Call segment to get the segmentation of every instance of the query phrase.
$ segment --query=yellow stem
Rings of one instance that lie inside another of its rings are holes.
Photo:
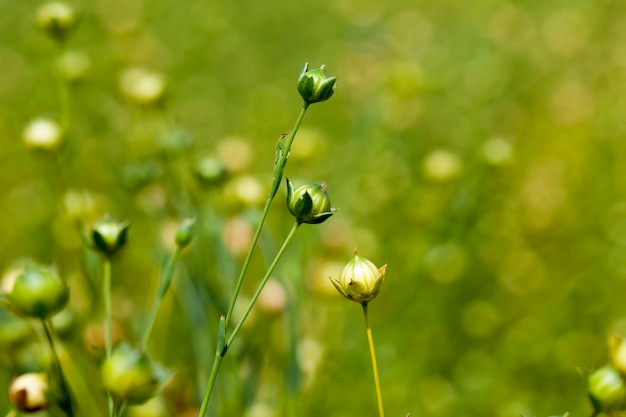
[[[371,329],[368,316],[367,302],[362,304],[366,327],[366,331],[368,340],[371,357],[372,364],[373,368],[374,379],[377,397],[379,417],[384,417],[384,413],[382,397],[377,364],[374,343]]]

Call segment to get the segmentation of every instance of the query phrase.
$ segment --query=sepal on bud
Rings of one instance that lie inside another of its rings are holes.
[[[116,252],[123,247],[127,239],[129,224],[126,222],[119,222],[112,215],[107,215],[94,224],[91,233],[94,246],[97,250],[107,255],[110,255]]]
[[[166,375],[164,371],[153,364],[146,354],[138,351],[126,343],[119,343],[112,353],[111,357],[105,360],[102,365],[102,378],[104,386],[118,401],[133,404],[139,404],[143,403],[155,395],[161,383],[165,379]]]
[[[337,290],[344,296],[350,300],[363,304],[371,301],[377,296],[384,281],[387,264],[378,269],[375,264],[366,258],[358,256],[357,250],[355,248],[354,258],[347,263],[340,276],[339,281],[330,277],[331,281]]]
[[[299,76],[298,83],[298,90],[304,101],[307,105],[328,100],[333,94],[336,87],[336,77],[331,77],[326,70],[326,66],[323,65],[319,68],[309,70],[307,62],[303,68]]]
[[[336,209],[332,208],[330,200],[326,191],[326,183],[316,184],[309,184],[301,186],[296,189],[291,181],[287,177],[286,181],[287,187],[287,205],[289,210],[296,218],[299,223],[318,224],[323,222],[333,215]]]
[[[67,303],[69,299],[69,289],[66,283],[61,279],[53,268],[45,266],[33,265],[25,268],[15,281],[7,294],[7,298],[9,302],[9,306],[17,313],[24,316],[45,319],[60,311]]]

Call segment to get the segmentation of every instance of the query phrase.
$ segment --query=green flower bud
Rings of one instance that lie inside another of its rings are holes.
[[[59,148],[63,140],[63,132],[61,127],[56,121],[46,118],[40,117],[31,121],[26,127],[23,132],[22,138],[26,146],[31,149],[47,151],[53,151]]]
[[[17,410],[24,412],[32,412],[42,410],[46,408],[50,405],[48,398],[48,394],[49,390],[48,381],[46,374],[40,373],[28,373],[16,377],[12,382],[9,389],[9,396],[11,401]]]
[[[213,185],[221,183],[226,176],[226,168],[220,159],[213,156],[207,155],[201,157],[195,161],[193,169],[198,179],[206,184]]]
[[[619,372],[612,365],[607,365],[598,369],[591,374],[588,379],[588,395],[595,410],[599,412],[607,412],[620,410],[624,410],[626,395],[626,386]]]
[[[189,218],[182,220],[176,232],[175,239],[176,244],[181,250],[190,244],[193,237],[193,228],[196,220]]]
[[[120,76],[119,86],[121,91],[125,98],[134,103],[140,105],[150,106],[159,104],[164,98],[166,90],[166,79],[162,74],[143,68],[128,68]]]
[[[320,68],[309,70],[308,67],[308,63],[306,63],[303,68],[299,76],[298,83],[298,90],[306,105],[324,101],[329,99],[333,94],[336,87],[336,77],[330,77],[326,70],[326,66],[322,65]]]
[[[116,347],[109,358],[104,361],[101,368],[104,387],[113,395],[115,399],[121,402],[127,402],[130,404],[142,404],[155,395],[163,378],[161,373],[150,360],[146,354],[136,350],[126,343],[120,343]]]
[[[41,266],[29,266],[17,277],[11,289],[7,294],[7,298],[12,308],[19,314],[30,317],[34,317],[43,319],[47,318],[61,310],[66,304],[69,298],[69,289],[66,284],[56,273],[52,268]]]
[[[75,10],[68,3],[59,1],[44,3],[37,11],[37,24],[42,30],[46,32],[52,37],[59,41],[63,41],[69,33],[74,27],[77,21],[77,15]]]
[[[309,184],[301,186],[296,189],[287,177],[286,181],[287,187],[287,205],[289,210],[296,218],[299,223],[318,224],[323,222],[331,216],[337,210],[331,207],[331,203],[326,191],[326,183],[316,184]]]
[[[123,247],[127,240],[128,230],[129,226],[127,222],[119,222],[112,215],[107,215],[100,219],[92,228],[92,238],[95,248],[105,254],[110,255],[116,252]]]
[[[347,298],[351,300],[362,304],[367,303],[374,299],[377,295],[384,281],[387,264],[378,269],[376,265],[366,258],[358,256],[356,248],[354,254],[354,258],[346,264],[338,280],[330,278],[332,283],[339,292]]]

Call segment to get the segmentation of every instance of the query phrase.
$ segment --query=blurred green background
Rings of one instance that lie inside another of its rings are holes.
[[[302,102],[294,86],[303,63],[326,64],[339,83],[334,97],[309,109],[285,172],[295,183],[327,181],[330,198],[341,211],[321,226],[304,226],[279,266],[270,291],[223,364],[210,415],[277,416],[376,416],[376,402],[360,306],[342,299],[326,281],[350,259],[354,247],[378,265],[388,263],[386,284],[370,308],[386,410],[388,416],[543,416],[571,411],[573,415],[590,415],[578,366],[598,367],[607,361],[606,337],[613,332],[626,336],[626,2],[619,0],[572,1],[340,0],[334,2],[102,0],[75,2],[81,20],[62,48],[35,27],[38,1],[0,1],[0,265],[6,276],[20,259],[55,264],[71,285],[74,322],[63,336],[80,402],[91,405],[90,415],[104,415],[95,362],[84,350],[85,327],[100,317],[97,260],[81,247],[80,233],[106,212],[131,223],[129,245],[113,263],[114,311],[127,340],[138,341],[164,257],[171,251],[172,231],[183,216],[198,218],[196,239],[184,255],[149,351],[154,358],[177,373],[162,394],[173,414],[194,416],[212,360],[218,316],[224,312],[250,235],[269,187],[276,139],[291,128]],[[280,190],[243,290],[248,297],[292,223]],[[33,151],[23,141],[27,125],[38,116],[69,122],[61,151]],[[6,347],[0,354],[0,392],[4,393],[12,375],[22,369]],[[142,88],[155,89],[159,100],[141,98]],[[7,394],[1,394],[0,411],[9,409]],[[19,347],[22,356],[33,357],[32,347]]]

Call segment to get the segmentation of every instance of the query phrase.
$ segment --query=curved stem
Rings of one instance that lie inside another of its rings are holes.
[[[374,379],[377,397],[379,417],[384,417],[384,413],[382,397],[379,378],[373,338],[371,328],[369,323],[368,310],[368,302],[362,303],[368,341],[373,369]]]
[[[65,411],[68,416],[73,416],[73,410],[71,402],[71,395],[68,383],[63,371],[59,357],[55,346],[52,327],[50,321],[47,319],[42,319],[41,321],[47,341],[51,351],[54,369],[54,379],[58,382],[62,395],[60,404],[62,409]]]
[[[309,104],[304,104],[288,137],[281,153],[277,155],[277,159],[275,163],[275,176],[269,193],[262,212],[261,218],[245,259],[230,302],[228,311],[225,320],[225,327],[228,328],[235,304],[237,299],[254,250],[260,236],[261,232],[272,202],[282,179],[282,173],[287,161],[290,149],[301,123],[308,108]]]
[[[261,281],[238,323],[235,327],[231,335],[221,349],[219,343],[212,369],[206,389],[205,394],[198,416],[204,417],[217,375],[219,367],[230,346],[234,341],[237,335],[241,329],[245,321],[252,310],[264,287],[274,270],[288,245],[295,235],[300,223],[296,221],[290,231],[269,267],[265,275]],[[221,328],[225,328],[225,322],[220,324]]]
[[[163,300],[170,286],[175,268],[181,253],[181,249],[177,246],[175,250],[171,256],[162,272],[158,290],[152,306],[151,313],[142,338],[139,348],[140,352],[143,352],[146,348],[148,342]]]

